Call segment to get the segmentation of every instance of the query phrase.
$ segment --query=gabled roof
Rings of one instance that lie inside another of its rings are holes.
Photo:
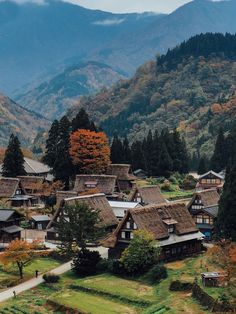
[[[20,184],[20,179],[18,178],[12,178],[4,177],[0,177],[0,198],[10,198],[14,196],[16,191]]]
[[[115,175],[117,178],[117,180],[131,181],[136,179],[136,177],[132,174],[129,173],[130,169],[130,164],[110,164],[107,169],[107,174],[110,175]]]
[[[3,231],[10,234],[22,231],[24,229],[18,226],[14,225],[12,226],[6,227],[1,230]]]
[[[33,215],[32,214],[31,219],[37,222],[45,221],[49,221],[52,219],[47,215]]]
[[[205,190],[199,191],[195,193],[194,194],[190,202],[187,207],[190,208],[196,198],[196,197],[200,197],[203,205],[205,206],[203,207],[211,207],[218,204],[220,197],[220,196],[217,190],[215,189],[209,189]]]
[[[204,178],[204,177],[209,175],[210,174],[211,174],[221,179],[222,181],[224,178],[222,175],[211,170],[206,173],[201,175],[199,178],[200,179]]]
[[[59,208],[61,204],[62,201],[67,198],[72,197],[78,196],[78,193],[75,191],[57,191],[56,194],[56,198],[57,202],[56,204],[57,208]]]
[[[119,232],[130,216],[131,216],[136,224],[138,229],[147,231],[152,233],[157,241],[158,240],[167,239],[169,236],[168,225],[164,223],[164,220],[168,220],[172,219],[177,222],[175,225],[175,232],[177,235],[181,235],[193,233],[198,231],[192,218],[186,207],[184,203],[165,203],[163,204],[151,205],[143,207],[132,209],[129,210],[112,235],[105,240],[103,244],[108,247],[114,247],[117,241]]]
[[[209,214],[211,215],[211,216],[216,218],[218,215],[219,206],[217,205],[213,206],[204,208],[204,211]]]
[[[104,227],[115,226],[119,223],[113,212],[105,196],[105,194],[99,194],[88,195],[82,196],[78,196],[67,198],[64,199],[64,203],[56,212],[52,220],[49,224],[47,228],[50,228],[57,219],[62,211],[65,205],[72,206],[79,203],[83,203],[87,204],[91,208],[100,210],[100,217],[101,221],[100,225]]]
[[[132,200],[135,196],[136,193],[139,193],[142,200],[144,204],[153,204],[166,203],[166,201],[162,195],[159,186],[155,185],[149,185],[151,186],[138,187],[134,190],[130,197],[130,200]]]
[[[32,193],[30,194],[41,194],[39,193],[43,191],[42,190],[43,184],[45,180],[44,177],[36,176],[21,176],[17,177],[19,178],[24,189],[29,190],[31,190]]]
[[[91,188],[87,186],[90,184],[94,184],[95,185],[93,188],[94,190],[95,188],[98,193],[103,193],[107,195],[111,195],[114,193],[116,180],[116,176],[112,175],[94,175],[85,174],[81,175],[77,175],[76,178],[74,189],[75,192],[82,193],[91,190]]]
[[[23,215],[18,212],[14,210],[8,209],[0,209],[0,220],[1,222],[5,222],[9,220],[14,213],[18,213],[16,214],[23,217]]]
[[[24,158],[24,168],[28,176],[29,175],[44,175],[50,172],[50,168],[46,165],[38,161],[25,157]],[[0,173],[2,173],[2,163],[0,166]]]

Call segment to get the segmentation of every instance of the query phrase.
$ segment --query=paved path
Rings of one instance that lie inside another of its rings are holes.
[[[14,296],[13,291],[15,291],[17,295],[23,292],[33,288],[44,282],[43,278],[43,274],[38,276],[38,278],[33,278],[25,282],[1,292],[0,293],[0,302],[6,301]],[[60,275],[70,270],[72,261],[70,261],[56,268],[49,271],[49,273],[54,273],[52,274]],[[103,258],[107,258],[107,254],[108,250],[105,248],[101,247],[97,247],[95,248],[89,248],[90,250],[94,250],[98,251]]]
[[[27,281],[16,286],[6,290],[0,293],[0,302],[6,301],[7,300],[13,297],[13,291],[15,291],[17,295],[18,294],[27,290],[31,289],[44,282],[43,277],[42,279],[43,275],[39,275],[38,278],[33,278]],[[52,273],[58,275],[62,274],[70,270],[71,268],[71,261],[70,261],[50,271],[50,273]]]

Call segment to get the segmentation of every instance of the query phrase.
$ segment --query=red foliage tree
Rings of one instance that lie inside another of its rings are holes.
[[[71,144],[70,153],[73,163],[77,168],[80,173],[103,173],[110,162],[110,149],[108,140],[104,132],[95,132],[87,130],[81,129],[71,134]]]

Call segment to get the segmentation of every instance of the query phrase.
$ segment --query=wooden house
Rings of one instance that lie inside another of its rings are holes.
[[[116,229],[109,237],[102,242],[102,245],[109,248],[109,258],[119,258],[124,250],[129,244],[134,235],[134,230],[144,230],[152,233],[157,242],[157,246],[161,247],[162,251],[160,259],[165,260],[169,260],[181,258],[185,256],[200,252],[203,235],[197,228],[192,218],[185,205],[181,203],[160,204],[131,209],[128,210],[125,216]]]
[[[7,205],[11,207],[28,207],[32,206],[35,200],[35,197],[28,195],[27,194],[19,178],[11,178],[1,177],[0,180],[0,200]]]
[[[34,196],[33,203],[32,205],[39,205],[44,203],[44,190],[43,185],[45,181],[45,179],[44,177],[36,176],[19,176],[18,179],[19,177],[22,186],[27,195]]]
[[[134,171],[133,172],[133,173],[135,176],[136,177],[139,179],[146,179],[147,177],[147,172],[142,169],[138,169]]]
[[[121,192],[122,191],[131,191],[135,186],[136,185],[135,180],[137,179],[134,175],[130,173],[130,165],[128,164],[112,164],[108,166],[107,170],[107,174],[110,175],[116,176],[116,190]]]
[[[90,191],[92,195],[94,193],[103,193],[108,196],[112,196],[114,193],[116,181],[116,176],[112,175],[95,175],[83,174],[81,175],[77,175],[73,191],[79,194],[87,193],[87,195]]]
[[[62,201],[60,206],[55,213],[52,219],[47,227],[47,240],[56,240],[58,236],[57,231],[57,223],[60,216],[62,215],[65,217],[66,215],[64,211],[65,206],[73,206],[77,204],[87,204],[91,208],[100,210],[100,214],[99,212],[101,223],[100,221],[100,226],[108,232],[112,232],[116,227],[118,225],[118,221],[111,208],[106,198],[105,194],[100,193],[98,194],[79,196],[77,196],[66,198]]]
[[[21,221],[25,218],[24,217],[23,215],[14,210],[8,209],[0,209],[0,241],[3,243],[7,243],[17,238],[20,239],[21,237],[21,231],[23,230],[20,226]]]
[[[51,220],[51,217],[47,215],[32,215],[30,220],[31,228],[33,229],[42,230],[46,230],[46,229],[48,225]]]
[[[130,209],[141,207],[141,205],[137,202],[118,201],[117,201],[109,201],[109,203],[115,215],[120,222],[124,217],[127,211]]]
[[[218,213],[218,204],[220,197],[219,192],[215,189],[211,189],[207,190],[200,191],[195,193],[187,207],[195,222],[197,227],[205,236],[205,240],[211,240],[214,232],[214,223],[217,217]]]
[[[201,274],[202,282],[203,286],[206,287],[213,287],[226,286],[227,280],[227,273],[225,272],[207,272]]]
[[[213,171],[210,171],[204,174],[199,177],[198,182],[196,186],[196,191],[200,191],[214,188],[219,190],[220,191],[222,190],[224,183],[224,176],[221,174],[217,173]]]
[[[137,187],[131,192],[131,193],[129,197],[129,201],[136,202],[137,202],[143,205],[156,204],[162,203],[166,203],[166,201],[162,195],[159,186],[155,185],[149,185],[151,186]]]

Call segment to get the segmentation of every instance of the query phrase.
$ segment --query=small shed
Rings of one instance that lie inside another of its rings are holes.
[[[208,287],[216,287],[223,286],[227,277],[227,274],[224,272],[206,272],[201,274],[202,280],[202,282],[203,286]]]
[[[8,243],[12,241],[13,240],[17,239],[21,239],[21,231],[24,229],[16,225],[11,225],[13,226],[6,227],[1,229],[1,235],[2,233],[1,239],[3,243]]]
[[[51,219],[50,216],[46,215],[33,215],[30,220],[31,226],[34,229],[41,230],[45,230]]]

